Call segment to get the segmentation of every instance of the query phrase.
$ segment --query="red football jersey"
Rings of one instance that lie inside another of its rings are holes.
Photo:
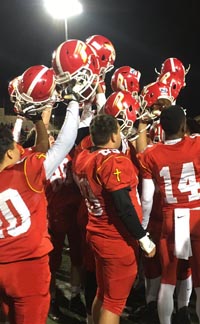
[[[75,217],[81,198],[80,192],[78,187],[74,180],[72,172],[72,157],[68,154],[62,162],[48,181],[45,190],[46,195],[48,203],[48,213],[49,227],[52,228],[56,222],[56,228],[59,227],[61,232],[65,228],[63,224],[69,221],[69,217]],[[74,211],[72,214],[72,206],[74,206]],[[70,209],[70,216],[69,214]]]
[[[46,155],[39,153],[34,153],[18,163],[10,167],[5,169],[1,172],[0,193],[0,263],[10,262],[38,257],[45,255],[52,249],[52,247],[47,230],[46,203],[46,199],[44,191],[44,182],[46,179],[43,163]]]
[[[63,203],[66,204],[66,199],[65,199],[67,196],[69,201],[68,193],[72,192],[71,191],[71,187],[75,185],[73,179],[71,163],[72,163],[72,159],[70,155],[67,155],[48,181],[47,182],[45,189],[47,199],[49,204],[50,204],[53,199],[57,196],[58,196],[58,202],[60,201],[59,196],[61,196],[65,197]]]
[[[35,151],[35,147],[25,148],[19,144],[17,144],[18,148],[20,152],[21,158],[22,159],[28,156],[29,155],[33,154]]]
[[[135,148],[128,140],[124,139],[123,141],[122,139],[122,147],[121,151],[127,156],[130,158],[134,165],[136,173],[138,174],[139,170],[139,165],[137,157],[137,153]],[[92,147],[93,145],[90,135],[87,135],[87,136],[83,138],[81,142],[76,146],[75,151],[74,157],[76,160],[76,156],[85,149]]]
[[[143,178],[150,179],[155,179],[161,192],[162,199],[164,207],[180,208],[194,208],[200,206],[200,136],[196,135],[197,136],[187,136],[182,140],[174,144],[167,144],[159,143],[146,149],[143,154],[139,155],[143,174]]]
[[[75,175],[79,184],[81,192],[85,199],[87,205],[89,217],[89,221],[87,225],[87,230],[98,233],[98,235],[111,238],[119,238],[126,237],[127,241],[132,238],[116,213],[116,212],[110,192],[118,190],[123,188],[130,187],[131,189],[129,193],[133,204],[138,214],[139,219],[141,219],[142,214],[140,202],[137,190],[138,180],[133,164],[129,158],[118,150],[114,149],[100,149],[91,153],[87,150],[82,151],[77,157],[74,166]]]

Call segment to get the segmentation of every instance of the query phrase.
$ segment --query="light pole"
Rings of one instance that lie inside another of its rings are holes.
[[[65,35],[65,40],[68,40],[68,20],[66,16],[64,19]]]
[[[50,117],[52,117],[53,131],[53,135],[55,135],[55,115],[53,113],[52,116]]]
[[[42,0],[44,1],[44,5],[47,11],[50,15],[56,19],[63,19],[64,21],[65,35],[65,40],[69,39],[68,38],[68,18],[75,15],[81,14],[83,10],[82,4],[77,0]]]

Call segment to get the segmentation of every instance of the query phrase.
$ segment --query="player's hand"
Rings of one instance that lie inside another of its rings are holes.
[[[38,122],[38,121],[42,120],[42,110],[38,111],[37,110],[34,105],[30,105],[32,106],[29,106],[23,109],[22,114],[22,115],[27,118],[26,119],[30,120],[34,123]]]
[[[155,256],[156,252],[156,245],[153,250],[151,250],[153,251],[147,254],[148,253],[145,253],[145,257],[151,258]]]
[[[61,95],[64,100],[65,103],[69,103],[71,101],[75,101],[79,102],[81,98],[81,97],[78,92],[77,90],[78,90],[76,83],[76,81],[75,80],[71,80],[64,90],[63,90]]]
[[[33,122],[34,124],[39,121],[42,120],[42,116],[41,112],[39,113],[32,114],[26,113],[24,113],[24,115],[26,118],[27,119]]]
[[[153,241],[150,239],[149,234],[148,232],[145,236],[140,239],[139,240],[139,244],[141,248],[145,253],[145,256],[148,257],[153,257],[155,255],[156,251],[156,247]]]

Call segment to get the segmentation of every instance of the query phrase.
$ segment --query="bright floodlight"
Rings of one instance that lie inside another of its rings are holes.
[[[50,15],[57,19],[65,19],[72,16],[80,14],[83,10],[82,5],[78,0],[44,0],[44,4],[46,8]]]

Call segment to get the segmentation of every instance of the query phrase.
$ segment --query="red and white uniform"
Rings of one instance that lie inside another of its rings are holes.
[[[122,139],[122,146],[121,151],[128,157],[129,157],[133,164],[134,165],[136,174],[138,174],[139,170],[139,164],[135,147],[131,144],[131,142],[126,139]],[[84,137],[75,150],[75,157],[76,159],[77,155],[85,149],[89,148],[89,147],[93,146],[93,144],[90,135]]]
[[[71,166],[72,162],[72,158],[71,154],[68,154],[48,181],[46,187],[45,191],[48,203],[48,224],[52,237],[52,241],[55,249],[52,251],[50,261],[51,269],[58,270],[61,263],[62,253],[65,238],[66,234],[69,242],[71,262],[76,266],[80,266],[82,262],[81,246],[80,248],[81,240],[77,238],[80,237],[80,231],[77,222],[77,214],[82,197],[78,188],[73,179]]]
[[[116,212],[109,195],[104,199],[102,196],[102,192],[104,195],[104,188],[108,191],[115,191],[130,186],[131,188],[130,194],[132,202],[140,218],[142,217],[141,207],[137,191],[138,179],[134,171],[134,168],[130,159],[118,150],[104,149],[106,150],[101,150],[91,153],[87,150],[84,150],[77,158],[75,168],[76,175],[82,191],[82,173],[87,174],[87,178],[91,180],[88,185],[88,191],[90,187],[91,196],[87,196],[87,203],[89,214],[89,221],[87,227],[87,231],[96,232],[105,237],[117,238],[122,239],[122,235],[125,234],[126,238],[132,240],[131,236],[122,224],[118,216],[116,216]],[[120,234],[118,230],[118,226],[120,226]],[[94,198],[92,193],[96,193]],[[85,187],[88,183],[84,183]],[[112,173],[107,171],[112,170]],[[131,181],[129,180],[131,175]],[[110,199],[110,205],[108,202]],[[130,171],[128,171],[130,166]]]
[[[163,217],[162,212],[162,201],[160,192],[158,187],[156,184],[154,195],[152,208],[147,229],[157,247],[155,256],[152,258],[143,258],[144,264],[144,271],[146,278],[155,278],[161,276],[161,272],[162,272],[160,263],[160,259],[159,244],[162,226]],[[149,134],[151,140],[153,144],[160,142],[164,142],[165,135],[163,130],[160,124],[160,119],[154,121],[150,129]],[[180,270],[177,274],[177,279],[182,280],[186,279],[187,277],[191,275],[191,268],[185,266],[186,262],[179,261]],[[140,153],[136,156],[139,158]],[[143,223],[146,223],[145,219]],[[147,223],[144,227],[146,228]]]
[[[33,153],[17,163],[6,168],[1,171],[0,194],[0,282],[1,290],[0,297],[4,311],[8,313],[12,322],[35,324],[42,324],[46,323],[49,307],[50,295],[49,291],[50,277],[49,260],[48,255],[53,247],[48,233],[47,222],[47,203],[44,188],[47,179],[49,179],[58,166],[73,146],[77,133],[79,108],[77,103],[72,101],[67,108],[66,115],[62,128],[54,145],[46,154],[37,153]]]
[[[197,245],[199,249],[200,242],[199,238],[200,232],[199,218],[200,202],[200,190],[199,186],[200,178],[200,136],[196,136],[184,137],[183,140],[166,141],[165,143],[159,143],[149,148],[140,156],[140,160],[143,172],[143,179],[151,179],[155,181],[159,188],[161,195],[162,202],[163,220],[161,235],[161,252],[163,269],[162,282],[171,284],[175,284],[176,280],[176,274],[173,269],[166,268],[166,266],[172,259],[176,261],[174,256],[175,242],[175,229],[175,219],[175,214],[177,214],[177,209],[181,209],[184,213],[186,209],[190,212],[189,225],[190,237],[192,248],[193,257],[191,258],[192,262],[192,269],[196,268],[200,270],[200,263],[197,256]],[[193,284],[199,286],[200,282],[200,276],[197,271],[193,271]],[[183,236],[185,234],[183,230]]]
[[[85,242],[86,231],[86,227],[88,220],[88,214],[84,199],[83,200],[80,206],[78,214],[78,223],[80,227],[82,232],[82,237],[83,239],[82,242],[83,243],[82,250],[83,248],[84,265],[88,271],[95,271],[95,264],[93,254],[91,251],[90,247],[89,247],[87,242]],[[122,152],[133,162],[132,166],[134,167],[136,175],[138,175],[138,170],[139,166],[138,161],[136,157],[136,152],[135,148],[130,142],[125,139],[125,140],[122,141]],[[93,146],[93,144],[90,135],[89,135],[84,138],[76,148],[75,151],[75,155],[72,162],[73,168],[77,157],[82,151],[89,148]]]
[[[1,172],[0,193],[0,247],[1,251],[0,256],[0,263],[17,261],[25,259],[40,257],[48,253],[52,248],[52,247],[47,230],[46,207],[47,206],[45,194],[43,188],[46,178],[43,163],[45,158],[45,154],[34,153],[22,161],[6,169]]]
[[[50,296],[49,292],[50,274],[48,253],[53,249],[47,229],[47,225],[46,208],[47,204],[44,189],[44,182],[46,179],[45,170],[43,165],[45,158],[44,154],[35,153],[18,163],[5,169],[1,173],[0,194],[0,278],[2,307],[5,313],[18,318],[19,323],[21,319],[28,323],[32,323],[45,324],[48,312]],[[34,312],[37,307],[38,312]]]
[[[137,273],[137,267],[136,256],[134,252],[135,248],[137,249],[137,244],[134,238],[130,234],[118,216],[112,199],[111,192],[125,188],[130,187],[130,197],[140,220],[142,216],[142,212],[139,198],[137,190],[138,180],[134,167],[130,159],[118,150],[112,149],[99,149],[91,153],[89,150],[84,150],[77,156],[74,167],[75,175],[82,194],[85,199],[88,210],[87,238],[91,245],[95,256],[96,264],[96,272],[98,285],[97,296],[101,301],[104,295],[103,307],[115,313],[120,314],[125,306],[126,298],[128,297]],[[105,268],[102,268],[103,260],[110,260]],[[113,305],[113,300],[111,296],[117,295],[119,297],[117,302],[114,298],[115,303]]]
[[[182,140],[174,142],[168,140],[164,143],[159,143],[146,149],[140,159],[143,172],[143,177],[149,179],[155,179],[160,189],[163,201],[163,208],[189,208],[198,207],[200,200],[199,185],[200,175],[198,171],[200,167],[200,160],[198,157],[198,146],[200,143],[200,136],[196,135],[186,137]],[[180,182],[182,178],[186,180]]]

